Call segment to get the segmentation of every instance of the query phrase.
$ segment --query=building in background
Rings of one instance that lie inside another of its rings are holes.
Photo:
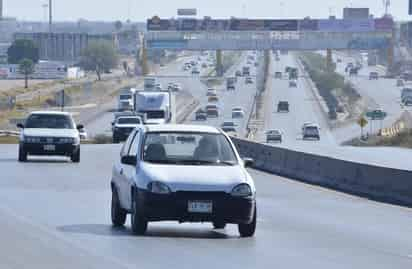
[[[346,19],[366,19],[370,18],[369,8],[344,8],[343,11],[343,18]]]

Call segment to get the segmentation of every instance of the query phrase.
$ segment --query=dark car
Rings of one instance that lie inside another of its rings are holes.
[[[281,143],[282,141],[282,132],[278,130],[271,130],[266,132],[266,143],[277,142]]]
[[[196,121],[205,121],[207,120],[207,116],[208,116],[205,110],[201,109],[200,109],[196,111],[195,116]]]
[[[280,101],[277,106],[277,112],[289,112],[289,103],[286,101]]]
[[[352,68],[350,68],[349,73],[350,76],[354,76],[358,75],[358,73],[359,69],[354,67]]]
[[[370,72],[369,76],[369,80],[378,80],[379,76],[380,75],[376,72]]]
[[[289,83],[289,87],[292,88],[296,88],[297,86],[297,82],[294,80],[290,80]]]
[[[275,73],[275,78],[277,79],[281,79],[282,77],[282,72],[278,72],[280,71],[276,72]]]

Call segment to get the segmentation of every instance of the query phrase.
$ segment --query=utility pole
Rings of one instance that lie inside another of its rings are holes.
[[[52,0],[49,0],[49,31],[51,34],[52,30],[52,24],[53,20],[52,13]]]

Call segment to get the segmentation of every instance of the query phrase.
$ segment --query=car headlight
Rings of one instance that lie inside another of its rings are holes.
[[[154,182],[150,182],[147,187],[148,191],[153,193],[160,194],[170,194],[171,192],[170,188],[165,184],[161,182],[157,181],[152,181]]]
[[[249,185],[245,183],[243,183],[234,187],[232,191],[231,190],[231,195],[237,197],[249,197],[253,196],[252,190],[251,189]]]

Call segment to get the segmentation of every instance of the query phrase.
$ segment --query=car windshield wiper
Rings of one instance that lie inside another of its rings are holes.
[[[181,163],[188,164],[206,165],[222,165],[233,166],[237,163],[234,162],[226,161],[216,161],[198,160],[185,160]]]
[[[168,160],[143,160],[150,163],[163,164],[176,164],[180,163],[178,161]]]

